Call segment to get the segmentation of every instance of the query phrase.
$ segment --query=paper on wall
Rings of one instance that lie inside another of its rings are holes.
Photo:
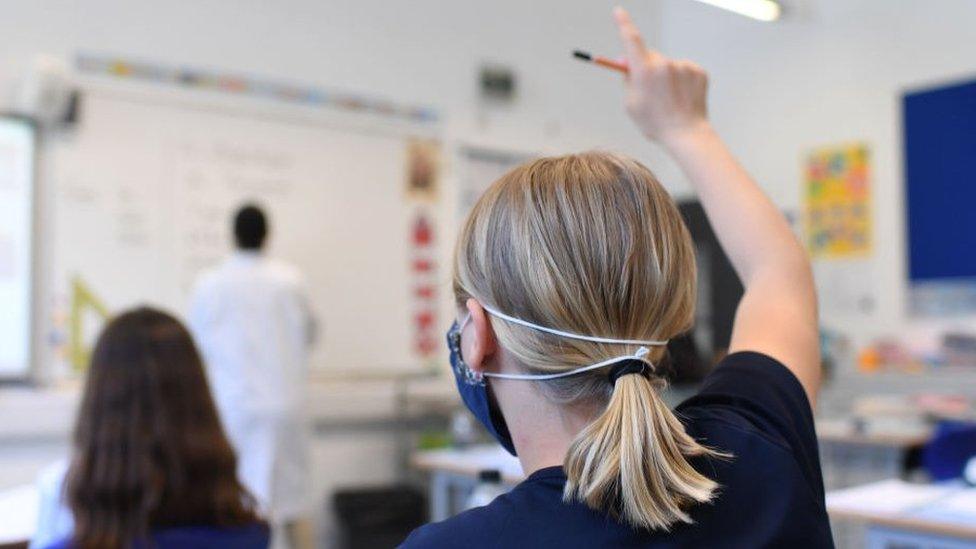
[[[844,146],[830,147],[814,150],[807,155],[804,172],[804,202],[805,240],[813,258],[847,258],[867,255],[871,252],[872,240],[872,225],[869,182],[870,174],[870,152],[864,143]]]

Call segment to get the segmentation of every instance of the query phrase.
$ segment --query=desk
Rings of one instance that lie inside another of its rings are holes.
[[[908,454],[923,447],[931,438],[931,429],[927,427],[901,431],[860,433],[852,420],[818,420],[816,424],[825,487],[829,490],[849,487],[886,479],[903,476]]]
[[[833,491],[827,494],[827,509],[832,518],[842,518],[860,521],[867,525],[865,546],[870,549],[880,549],[892,547],[910,547],[920,549],[959,549],[976,547],[976,489],[955,483],[939,484],[912,484],[896,479],[891,479],[856,487]]]
[[[37,525],[39,505],[39,495],[37,489],[34,485],[23,485],[0,492],[0,542],[0,546],[28,543]]]
[[[510,455],[498,445],[478,445],[463,449],[450,449],[421,451],[413,454],[410,461],[413,468],[430,473],[430,521],[438,521],[446,519],[460,511],[467,496],[477,483],[479,473],[484,470],[494,469],[500,472],[504,483],[511,486],[521,482],[525,477],[518,459]]]

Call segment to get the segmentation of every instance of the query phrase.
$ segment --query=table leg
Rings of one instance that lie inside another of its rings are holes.
[[[450,506],[451,498],[451,480],[449,474],[441,471],[433,471],[431,475],[430,484],[429,504],[430,510],[430,521],[435,522],[447,519],[451,516]]]

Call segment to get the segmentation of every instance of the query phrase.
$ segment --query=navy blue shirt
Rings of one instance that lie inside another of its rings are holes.
[[[270,530],[264,523],[259,523],[251,525],[231,528],[222,528],[206,526],[194,526],[165,528],[150,533],[151,543],[141,543],[137,542],[132,545],[134,549],[150,547],[156,549],[265,549],[269,546],[270,538]],[[69,538],[48,546],[44,549],[70,549],[74,546]]]
[[[732,459],[703,458],[694,463],[699,471],[720,484],[718,495],[712,503],[699,505],[689,510],[695,524],[678,524],[669,532],[634,529],[580,503],[565,504],[561,499],[566,478],[561,466],[539,469],[508,493],[495,499],[491,504],[461,513],[453,518],[416,529],[403,543],[402,548],[506,548],[510,547],[557,548],[580,547],[729,548],[813,548],[834,547],[827,515],[811,407],[800,383],[780,362],[757,352],[741,352],[727,356],[705,380],[700,392],[678,406],[676,412],[689,434],[708,446],[734,455]]]

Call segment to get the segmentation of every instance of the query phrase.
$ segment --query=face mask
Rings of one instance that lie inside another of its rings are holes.
[[[516,452],[508,429],[499,409],[491,401],[484,378],[470,369],[463,359],[461,353],[461,333],[470,316],[460,325],[455,321],[447,334],[447,340],[450,353],[450,360],[458,391],[465,405],[486,429],[508,452],[514,456]]]
[[[484,377],[519,380],[542,381],[567,377],[616,364],[620,364],[626,367],[610,374],[611,384],[621,375],[632,373],[644,373],[644,367],[655,368],[645,358],[649,351],[646,346],[665,346],[668,340],[634,340],[607,338],[575,334],[538,325],[507,315],[487,306],[481,305],[487,312],[502,320],[562,337],[601,343],[608,343],[642,345],[634,355],[623,355],[587,366],[564,372],[549,374],[524,374],[476,373],[464,362],[461,352],[461,333],[470,320],[470,313],[459,325],[455,320],[447,334],[447,341],[450,353],[450,360],[459,393],[465,405],[495,439],[512,455],[516,454],[509,430],[499,409],[492,403]]]

